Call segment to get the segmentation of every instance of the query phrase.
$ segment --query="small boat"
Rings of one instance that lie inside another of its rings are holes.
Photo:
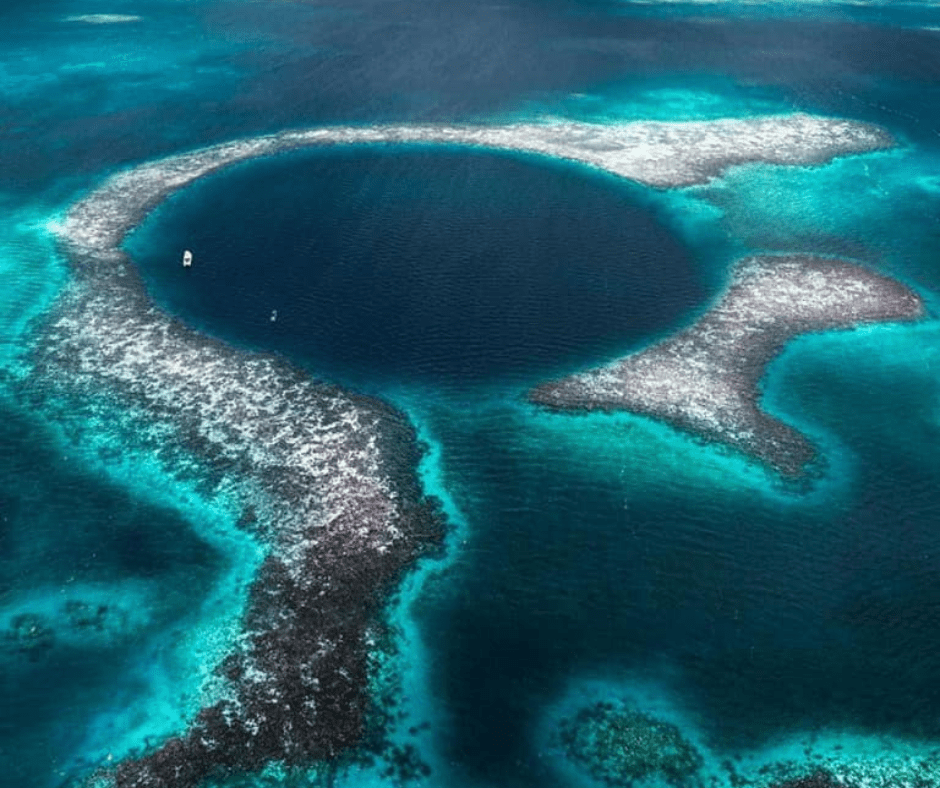
[[[277,316],[278,314],[277,309],[273,309],[271,314],[270,319],[271,322],[275,322],[277,320]]]
[[[183,254],[182,263],[183,267],[191,267],[193,258],[192,251],[186,249]]]

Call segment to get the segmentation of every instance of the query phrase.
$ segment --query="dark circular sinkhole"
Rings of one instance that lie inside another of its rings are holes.
[[[323,375],[360,383],[529,379],[577,364],[594,362],[670,327],[704,299],[703,277],[685,247],[637,196],[637,187],[583,167],[534,157],[449,148],[383,146],[321,149],[250,162],[206,178],[167,200],[126,242],[154,299],[169,311],[206,332],[241,345],[280,352]],[[183,250],[193,250],[193,267],[182,267]]]

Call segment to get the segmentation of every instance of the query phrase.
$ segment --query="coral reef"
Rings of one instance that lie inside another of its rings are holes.
[[[708,312],[692,326],[637,353],[603,367],[539,386],[529,393],[530,401],[561,410],[626,410],[656,418],[708,440],[731,446],[774,468],[785,477],[800,477],[817,454],[805,436],[759,408],[759,382],[769,361],[778,355],[787,341],[800,334],[878,322],[915,320],[925,313],[920,297],[898,282],[847,261],[807,256],[765,256],[746,259],[739,264],[727,289]]]
[[[320,128],[235,141],[148,163],[114,176],[72,207],[61,226],[61,244],[72,265],[72,281],[36,333],[33,374],[23,391],[43,408],[84,409],[126,439],[155,452],[171,472],[181,473],[182,457],[194,457],[209,486],[227,484],[229,493],[243,508],[242,526],[253,531],[269,552],[251,588],[241,637],[219,664],[220,696],[196,714],[188,729],[158,747],[101,772],[100,779],[123,788],[193,788],[213,775],[256,770],[274,761],[289,765],[333,757],[362,739],[366,704],[366,633],[383,592],[415,558],[441,540],[444,520],[435,502],[423,496],[415,471],[421,452],[414,431],[403,416],[384,404],[314,380],[275,357],[236,350],[192,330],[154,308],[121,244],[127,232],[167,195],[232,163],[318,145],[414,142],[478,146],[529,152],[576,161],[657,187],[676,187],[705,181],[732,165],[756,161],[803,165],[820,163],[840,155],[891,147],[890,135],[867,124],[801,115],[693,123],[633,123],[607,126],[555,121],[497,126],[400,125]],[[684,752],[656,768],[682,770]],[[650,734],[669,738],[667,730],[650,722]]]
[[[702,756],[682,735],[677,726],[618,703],[599,702],[578,712],[575,718],[562,720],[558,730],[559,740],[569,757],[584,768],[595,778],[613,786],[631,786],[634,782],[654,777],[664,779],[674,785],[685,785],[691,780],[703,764]]]

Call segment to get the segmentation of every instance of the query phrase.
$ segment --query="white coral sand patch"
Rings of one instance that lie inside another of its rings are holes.
[[[101,25],[114,24],[122,24],[140,21],[142,17],[135,15],[98,13],[96,14],[89,14],[71,15],[64,18],[64,22]]]

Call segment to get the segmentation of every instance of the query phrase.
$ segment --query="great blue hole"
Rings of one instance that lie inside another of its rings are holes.
[[[209,176],[168,199],[125,242],[155,301],[193,327],[242,346],[279,352],[321,375],[372,386],[390,382],[468,382],[505,379],[530,380],[583,363],[591,363],[669,329],[706,297],[702,273],[681,241],[637,196],[637,187],[580,166],[533,157],[451,148],[385,146],[320,149],[248,162]],[[182,267],[183,250],[193,251],[193,267]]]

